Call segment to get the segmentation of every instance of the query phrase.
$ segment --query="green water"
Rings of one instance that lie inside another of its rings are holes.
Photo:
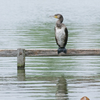
[[[100,49],[100,33],[99,35],[100,29],[99,30],[100,22],[100,11],[99,0],[86,0],[82,1],[78,0],[70,0],[72,1],[64,0],[58,0],[60,1],[52,0],[43,0],[45,1],[37,0],[19,0],[15,1],[11,0],[7,1],[3,0],[0,4],[0,49],[15,49],[19,48],[30,49],[57,49],[58,47],[56,44],[54,34],[54,27],[57,20],[53,18],[48,17],[57,13],[61,13],[64,17],[64,23],[67,27],[69,32],[68,43],[66,48],[71,49]],[[60,56],[58,57],[26,57],[26,63],[25,70],[21,71],[17,71],[17,57],[0,57],[0,64],[0,99],[4,100],[8,99],[13,100],[18,100],[16,99],[23,100],[59,100],[58,96],[60,91],[65,95],[64,97],[60,96],[60,100],[80,100],[80,98],[84,96],[88,96],[92,100],[100,100],[100,57],[98,56],[68,56],[64,57]]]

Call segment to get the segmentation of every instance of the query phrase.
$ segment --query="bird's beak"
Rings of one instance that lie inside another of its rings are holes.
[[[48,16],[51,17],[58,18],[58,17],[54,15],[52,16]]]
[[[56,16],[54,16],[54,18],[59,18]]]

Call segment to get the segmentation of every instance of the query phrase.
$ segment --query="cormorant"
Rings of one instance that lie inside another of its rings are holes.
[[[55,38],[56,42],[59,47],[58,50],[58,54],[62,52],[66,53],[67,51],[65,47],[67,43],[68,39],[68,31],[66,26],[62,23],[63,21],[63,16],[60,14],[55,14],[54,17],[55,18],[59,19],[57,20],[55,28],[54,27],[55,33]]]

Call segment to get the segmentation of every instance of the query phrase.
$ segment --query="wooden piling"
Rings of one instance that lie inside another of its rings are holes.
[[[67,53],[66,54],[64,53],[59,54],[57,53],[57,49],[44,49],[36,50],[37,49],[30,50],[20,49],[22,48],[15,50],[0,50],[0,57],[16,57],[17,55],[17,69],[24,69],[25,67],[25,57],[29,57],[44,56],[100,56],[100,49],[67,49]]]
[[[17,68],[18,70],[23,69],[21,70],[25,69],[25,49],[23,49],[19,48],[18,50],[17,48]]]

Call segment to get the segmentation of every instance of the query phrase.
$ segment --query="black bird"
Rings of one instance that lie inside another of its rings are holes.
[[[59,47],[58,50],[58,54],[62,52],[66,53],[67,51],[65,47],[67,43],[68,39],[68,31],[66,26],[62,23],[63,21],[63,16],[60,14],[55,14],[53,17],[58,19],[56,23],[56,25],[54,29],[55,31],[55,38],[56,42]]]

